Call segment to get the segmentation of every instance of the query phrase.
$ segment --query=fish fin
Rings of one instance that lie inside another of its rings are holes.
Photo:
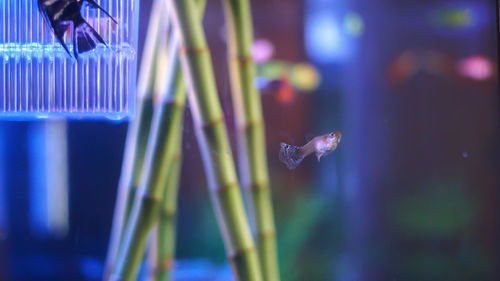
[[[61,23],[55,27],[54,30],[56,37],[59,42],[68,54],[69,55],[71,56],[71,54],[64,40],[64,35],[70,25],[69,23]]]
[[[318,161],[319,163],[320,161],[320,160],[323,155],[322,153],[316,152],[315,154]]]
[[[88,4],[90,7],[95,8],[100,10],[105,14],[116,24],[118,24],[118,23],[114,17],[113,17],[103,8],[95,1],[93,0],[85,0]]]
[[[42,0],[37,0],[38,8],[46,24],[48,24],[51,28],[52,26],[52,24],[50,19],[47,13],[44,5]]]
[[[280,145],[281,146],[279,156],[279,160],[286,165],[288,169],[295,169],[301,162],[304,158],[303,156],[298,155],[299,147],[287,144],[282,142]]]
[[[74,28],[73,39],[74,50],[75,58],[79,56],[76,54],[89,51],[95,48],[97,44],[96,44],[95,40],[106,45],[105,41],[102,38],[87,22],[82,19],[80,24],[79,24]]]
[[[78,62],[78,56],[76,40],[76,29],[75,27],[72,33],[73,50],[74,56],[77,62]]]
[[[43,0],[38,0],[37,2],[38,8],[41,14],[42,14],[43,22],[54,31],[55,35],[56,38],[63,47],[67,53],[71,56],[71,54],[66,44],[63,39],[64,35],[64,34],[70,25],[69,23],[63,23],[55,24],[49,17],[47,13],[46,8],[43,3]]]
[[[84,33],[86,39],[88,43],[90,49],[94,49],[95,48],[97,44],[95,43],[93,39],[89,33]]]

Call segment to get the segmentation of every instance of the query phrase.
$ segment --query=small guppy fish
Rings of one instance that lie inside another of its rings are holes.
[[[337,147],[341,139],[341,135],[342,135],[340,131],[335,131],[330,133],[323,135],[315,137],[305,145],[300,147],[291,145],[285,143],[281,143],[281,147],[280,151],[279,156],[280,161],[286,165],[288,169],[295,169],[301,162],[304,158],[313,153],[315,153],[318,161],[324,156],[334,151]]]
[[[81,9],[84,3],[93,8],[99,9],[110,18],[114,23],[118,22],[96,2],[93,0],[38,0],[38,7],[43,16],[44,20],[50,25],[58,40],[71,57],[71,54],[63,38],[70,25],[73,24],[73,31],[72,36],[74,57],[78,59],[78,54],[89,51],[95,48],[97,44],[96,41],[106,45],[106,44],[100,35],[86,22],[81,13]]]

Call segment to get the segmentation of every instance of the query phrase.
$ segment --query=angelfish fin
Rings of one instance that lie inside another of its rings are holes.
[[[88,4],[90,7],[95,8],[100,10],[105,14],[116,24],[117,24],[117,21],[103,8],[95,1],[93,0],[85,0]]]
[[[81,23],[77,25],[74,29],[73,40],[73,45],[75,58],[78,58],[78,53],[88,52],[96,47],[96,40],[105,45],[106,45],[105,41],[102,38],[87,22],[82,19]]]
[[[70,24],[68,23],[61,23],[54,27],[54,31],[55,35],[56,38],[68,54],[69,55],[71,56],[71,54],[64,40],[64,35],[70,26]]]
[[[301,162],[304,158],[303,156],[298,155],[298,150],[299,152],[300,147],[295,146],[284,143],[281,143],[280,146],[279,160],[286,165],[288,169],[295,169]]]

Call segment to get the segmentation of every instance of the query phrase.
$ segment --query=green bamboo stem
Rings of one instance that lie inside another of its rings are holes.
[[[174,34],[170,43],[168,67],[164,68],[159,67],[157,77],[167,79],[164,83],[156,83],[165,85],[165,89],[159,91],[165,92],[163,101],[155,106],[153,119],[144,164],[144,172],[141,179],[140,187],[137,191],[130,216],[120,246],[116,265],[113,270],[114,273],[110,280],[134,280],[145,249],[145,245],[148,233],[157,219],[159,206],[166,180],[166,176],[170,168],[172,155],[175,148],[174,142],[169,140],[175,139],[175,128],[179,128],[183,114],[186,96],[183,83],[178,64],[178,55],[179,45]],[[199,0],[200,14],[204,14],[205,0]],[[166,20],[165,14],[160,11],[162,19]],[[171,100],[173,91],[177,93]]]
[[[155,280],[155,273],[157,265],[158,249],[158,223],[155,223],[153,229],[149,233],[147,238],[146,261],[146,275],[144,280],[151,281]],[[157,73],[162,75],[168,71],[169,63],[168,64],[170,53],[169,55],[168,39],[169,35],[165,36],[160,36],[159,41],[157,60],[162,63],[157,63]],[[158,77],[155,81],[155,101],[159,103],[164,102],[162,99],[162,95],[165,94],[165,77]],[[167,185],[169,178],[170,174],[168,174],[167,179]],[[179,90],[183,90],[183,87],[179,87],[178,91]],[[173,93],[174,95],[177,93]]]
[[[113,221],[105,267],[103,280],[108,280],[114,266],[116,257],[124,229],[139,182],[143,162],[153,113],[153,94],[155,81],[155,77],[157,40],[162,22],[162,14],[165,9],[165,5],[163,0],[155,0],[150,18],[144,51],[139,73],[136,112],[136,118],[131,121],[128,129],[125,147],[124,157],[115,206]]]
[[[223,115],[217,93],[210,54],[200,18],[196,16],[194,0],[172,0],[174,17],[177,30],[182,35],[183,49],[182,56],[183,70],[191,91],[189,97],[198,139],[204,162],[213,204],[216,210],[217,218],[224,237],[225,246],[237,280],[262,280],[261,270],[256,249],[245,212],[235,168]]]
[[[151,252],[154,257],[154,266],[150,274],[149,280],[162,281],[168,281],[172,280],[172,273],[175,257],[176,231],[177,213],[177,200],[181,168],[182,164],[182,124],[180,124],[177,138],[177,154],[174,158],[168,173],[159,219],[153,237],[156,248]],[[204,11],[206,2],[205,0],[198,0],[197,4],[202,12]],[[177,87],[174,96],[182,95],[178,91],[186,90],[182,87]],[[182,73],[177,77],[182,80],[177,83],[184,83],[182,79]]]
[[[154,281],[168,281],[172,280],[171,271],[173,265],[175,254],[176,232],[177,210],[177,205],[179,182],[182,163],[182,146],[181,142],[182,138],[182,131],[179,127],[179,131],[177,138],[177,144],[176,144],[178,153],[175,157],[168,175],[168,177],[166,185],[157,228],[157,256],[156,265],[154,273]]]
[[[148,142],[144,167],[144,172],[140,186],[137,192],[132,210],[120,248],[112,280],[121,280],[130,281],[135,280],[139,266],[144,254],[147,235],[157,220],[170,167],[175,154],[176,144],[175,139],[183,116],[185,101],[185,90],[181,90],[179,95],[173,97],[173,99],[166,98],[164,102],[156,104],[154,113],[150,136]],[[183,87],[182,79],[178,79],[179,75],[177,55],[173,52],[168,63],[172,66],[162,76],[169,78],[167,97],[179,87]],[[174,50],[179,50],[174,38],[169,46]]]
[[[277,252],[275,227],[267,162],[265,132],[260,95],[253,82],[256,75],[256,69],[251,54],[251,47],[253,40],[253,33],[250,4],[248,0],[223,0],[228,38],[228,61],[230,72],[231,89],[234,114],[236,121],[240,174],[242,184],[246,192],[251,197],[249,209],[253,216],[258,249],[263,272],[264,281],[280,281]]]
[[[150,232],[147,240],[145,262],[144,266],[145,274],[143,281],[155,281],[155,273],[158,253],[157,232],[158,223],[157,225],[156,223]]]
[[[171,267],[173,264],[175,245],[175,229],[177,206],[178,181],[180,175],[182,147],[181,143],[183,119],[177,126],[177,131],[170,141],[175,141],[175,154],[171,162],[166,179],[158,221],[149,238],[148,261],[150,266],[147,280],[170,280]],[[169,103],[181,100],[182,103],[185,103],[186,96],[184,84],[180,71],[177,77],[176,86],[173,93],[173,99],[165,102]],[[173,35],[172,40],[179,41]],[[169,56],[176,56],[178,55],[170,53]],[[169,52],[161,52],[162,55]],[[161,83],[157,86],[161,87]]]

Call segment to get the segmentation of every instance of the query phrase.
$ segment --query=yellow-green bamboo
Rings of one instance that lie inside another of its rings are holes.
[[[158,224],[156,223],[151,230],[147,239],[146,254],[144,258],[143,269],[145,273],[144,275],[143,281],[155,281],[155,272],[157,265],[157,257],[158,253],[157,251],[158,247],[157,240],[157,230]]]
[[[183,123],[181,118],[181,122],[177,127],[177,131],[170,141],[175,141],[175,154],[170,165],[167,176],[162,199],[158,221],[156,225],[148,239],[149,241],[148,260],[152,266],[147,280],[170,280],[171,267],[173,264],[175,244],[175,222],[177,206],[177,197],[178,185],[182,147],[181,143],[182,133],[182,127]],[[165,101],[168,103],[178,101],[185,103],[186,93],[181,93],[178,91],[185,91],[184,83],[182,75],[179,71],[176,82],[179,86],[175,87],[172,100]],[[178,39],[172,36],[171,40],[174,40],[178,42]],[[178,56],[175,54],[170,53],[169,56]],[[178,49],[172,51],[178,52]],[[156,247],[153,249],[150,247]]]
[[[253,31],[250,5],[248,0],[223,0],[226,22],[228,45],[228,61],[230,72],[231,89],[237,136],[240,172],[240,176],[245,193],[251,197],[249,208],[253,215],[258,250],[262,267],[264,281],[280,281],[277,252],[275,227],[268,170],[266,150],[265,132],[261,101],[259,92],[254,85],[254,80],[256,76],[256,69],[251,54],[251,47],[253,40]]]
[[[175,26],[181,35],[183,46],[181,56],[183,71],[191,92],[189,96],[191,108],[195,122],[196,132],[203,158],[211,196],[216,212],[221,231],[223,233],[226,250],[237,280],[262,280],[262,275],[255,245],[245,211],[225,124],[217,92],[210,54],[200,18],[196,16],[194,0],[172,0]]]
[[[146,275],[144,280],[151,281],[155,280],[155,272],[157,267],[158,247],[158,241],[157,237],[158,233],[158,223],[156,223],[153,228],[149,233],[147,240],[146,252],[147,252],[145,265]],[[159,63],[157,69],[157,73],[165,73],[168,66],[169,55],[168,40],[168,36],[161,36],[159,39],[159,44],[158,49],[157,60],[164,63]],[[165,77],[157,77],[155,85],[155,89],[158,89],[155,92],[155,101],[159,103],[164,102],[162,99],[165,92]],[[170,171],[167,171],[167,186],[170,179]],[[184,90],[184,87],[179,87],[175,90]],[[177,93],[170,93],[175,95]],[[162,200],[166,200],[163,197]],[[167,29],[164,31],[168,31]]]
[[[145,161],[144,172],[141,183],[136,195],[135,200],[120,248],[112,280],[119,280],[130,281],[135,280],[139,265],[143,258],[147,236],[156,221],[158,217],[168,173],[175,154],[176,144],[175,138],[178,133],[179,125],[183,117],[185,97],[185,90],[177,91],[181,94],[168,101],[163,104],[158,104],[155,109],[150,136],[148,142]],[[174,78],[170,84],[173,89],[167,92],[173,93],[177,87],[183,87],[183,83],[177,83],[180,79]],[[174,69],[170,69],[165,75],[173,75],[178,76],[179,72]],[[171,58],[170,63],[178,65],[177,60],[173,59],[177,56],[168,56]],[[171,45],[177,47],[174,41]]]
[[[160,211],[160,216],[157,227],[157,234],[156,236],[158,248],[156,250],[157,259],[154,274],[154,281],[168,281],[172,280],[172,275],[171,270],[174,264],[176,236],[177,205],[179,181],[182,163],[182,130],[180,127],[177,139],[177,149],[178,153],[175,157],[169,172],[165,189],[162,205]]]
[[[136,112],[136,117],[130,122],[127,135],[120,179],[117,194],[110,238],[106,260],[103,280],[108,280],[114,266],[115,261],[122,235],[140,178],[151,122],[153,114],[153,94],[155,81],[155,77],[157,40],[162,22],[162,13],[164,13],[165,7],[164,0],[155,0],[150,18],[146,40],[143,53],[143,57],[139,72]]]
[[[164,69],[165,74],[159,73],[156,77],[166,77],[167,81],[164,85],[166,87],[162,102],[158,103],[155,107],[150,136],[148,141],[143,173],[141,183],[136,195],[134,204],[119,250],[118,258],[111,280],[129,281],[135,279],[139,265],[144,254],[147,236],[158,217],[167,180],[176,151],[176,135],[180,133],[180,128],[185,105],[186,93],[178,61],[179,44],[175,31],[169,42],[169,66]],[[200,18],[205,8],[205,0],[198,0],[199,7],[196,12]]]

